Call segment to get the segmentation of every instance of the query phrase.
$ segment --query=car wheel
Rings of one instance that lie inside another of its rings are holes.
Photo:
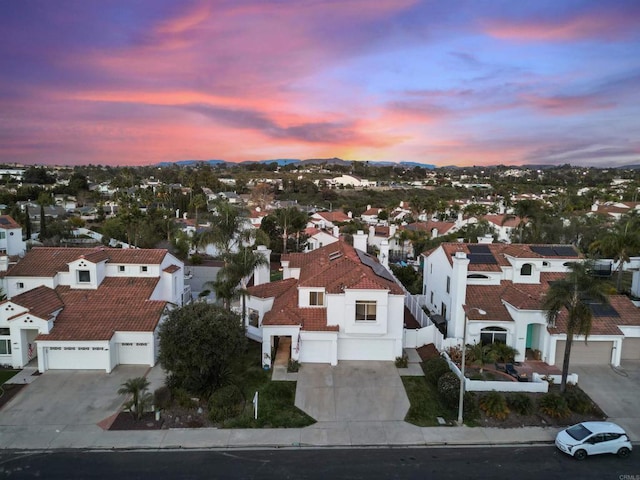
[[[623,458],[629,457],[630,451],[627,447],[623,447],[619,449],[617,453],[618,457]]]
[[[578,460],[584,460],[587,456],[587,452],[583,449],[578,449],[574,454],[574,458],[576,458]]]

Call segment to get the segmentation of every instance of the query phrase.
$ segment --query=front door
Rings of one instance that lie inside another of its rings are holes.
[[[527,349],[531,349],[532,347],[533,342],[534,324],[530,324],[527,326],[526,347]]]

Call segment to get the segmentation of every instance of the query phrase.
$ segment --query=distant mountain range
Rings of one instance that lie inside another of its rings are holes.
[[[340,159],[335,157],[334,158],[318,159],[271,159],[252,161],[245,161],[237,163],[218,159],[204,160],[181,160],[173,162],[161,162],[156,165],[160,167],[166,167],[174,165],[183,166],[190,166],[205,163],[215,166],[225,164],[229,165],[258,163],[267,164],[275,163],[279,166],[284,166],[292,164],[321,164],[340,165],[347,166],[351,165],[354,161]],[[407,168],[420,168],[433,169],[438,168],[432,164],[424,164],[417,162],[405,162],[377,161],[357,161],[360,162],[365,162],[370,165],[378,167],[391,166],[399,166]]]

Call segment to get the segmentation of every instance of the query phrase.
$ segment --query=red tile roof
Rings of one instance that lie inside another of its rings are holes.
[[[296,253],[282,256],[282,260],[289,260],[291,268],[301,268],[300,280],[290,279],[255,286],[248,289],[250,295],[262,298],[274,298],[273,308],[263,317],[263,325],[300,325],[303,330],[326,331],[338,331],[338,325],[327,325],[326,308],[298,308],[298,287],[323,287],[326,293],[343,293],[345,289],[366,289],[387,290],[392,294],[401,295],[405,294],[400,286],[393,282],[377,275],[372,268],[362,263],[355,249],[342,240],[305,254]]]
[[[317,214],[326,220],[333,223],[338,222],[348,222],[352,220],[349,216],[341,211],[332,211],[328,212],[317,212]]]
[[[35,247],[27,253],[23,259],[9,269],[6,276],[54,277],[58,272],[68,272],[68,264],[80,258],[85,258],[90,261],[97,262],[104,260],[117,264],[160,264],[167,253],[167,249],[121,249],[100,247],[94,248]]]
[[[101,340],[109,340],[116,331],[127,332],[153,332],[157,325],[168,302],[148,300],[160,279],[158,278],[106,277],[97,290],[73,289],[67,286],[58,286],[55,291],[64,304],[63,310],[59,313],[51,333],[38,335],[36,339],[41,341],[54,340],[80,341]]]
[[[61,299],[55,291],[45,286],[41,286],[24,293],[15,296],[9,301],[26,308],[34,315],[47,321],[54,312],[61,309],[64,305]]]
[[[163,269],[164,272],[169,273],[173,273],[180,270],[181,268],[177,265],[173,264]]]
[[[0,215],[0,229],[16,229],[21,228],[21,224],[20,226],[10,215]]]
[[[609,299],[610,304],[620,316],[593,316],[590,335],[612,335],[621,336],[623,333],[618,326],[640,326],[640,308],[636,307],[629,298],[623,295],[611,295]],[[566,333],[568,315],[565,309],[559,316],[556,321],[555,327],[548,327],[550,334],[559,334]]]
[[[481,218],[497,226],[514,227],[518,226],[521,221],[521,218],[516,216],[517,217],[510,216],[503,214],[498,215],[485,215]]]

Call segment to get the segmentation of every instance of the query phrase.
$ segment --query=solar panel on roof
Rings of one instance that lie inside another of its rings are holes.
[[[553,256],[557,256],[556,252],[555,252],[553,247],[549,246],[531,246],[530,248],[533,252],[543,256],[547,256],[548,257]]]
[[[469,244],[467,247],[472,254],[491,254],[491,252],[488,245],[484,244]]]
[[[380,277],[395,283],[395,279],[387,269],[379,263],[370,255],[366,253],[356,249],[358,255],[361,262],[372,269],[376,275]]]
[[[619,317],[619,313],[615,309],[614,307],[609,304],[595,303],[589,304],[589,306],[592,312],[593,316],[598,317]]]
[[[470,264],[476,264],[474,265],[483,264],[497,264],[497,260],[495,258],[492,254],[481,254],[473,253],[468,255],[469,261],[470,259]]]
[[[556,246],[552,248],[558,256],[567,257],[577,257],[578,255],[574,248],[570,246]]]

